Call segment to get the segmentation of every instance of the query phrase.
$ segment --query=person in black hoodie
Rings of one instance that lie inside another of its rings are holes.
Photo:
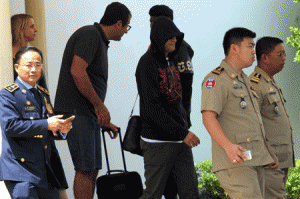
[[[191,126],[190,114],[191,112],[192,85],[194,72],[193,71],[192,60],[194,52],[190,45],[184,40],[183,40],[177,54],[178,66],[180,77],[182,89],[182,103],[187,115],[188,128],[192,127]],[[149,11],[150,19],[150,27],[152,27],[153,22],[159,17],[164,16],[173,21],[173,10],[165,5],[156,5],[151,7]],[[177,193],[178,193],[175,180],[170,176],[168,177],[163,196],[164,195],[166,199],[177,199]],[[150,49],[151,44],[148,48]]]
[[[141,142],[141,147],[143,152],[146,183],[146,188],[141,198],[161,199],[168,178],[171,174],[176,181],[179,197],[183,199],[194,199],[199,198],[196,175],[191,147],[197,146],[200,142],[199,138],[193,133],[188,130],[188,124],[185,110],[182,104],[182,91],[179,72],[175,57],[183,40],[184,34],[180,32],[173,22],[166,17],[159,17],[154,22],[150,33],[151,46],[149,50],[143,55],[139,61],[136,72],[136,78],[138,90],[140,97],[140,113],[143,123]]]
[[[193,70],[192,59],[194,55],[194,52],[191,46],[184,40],[183,40],[177,54],[178,62],[178,69],[179,69],[182,88],[182,102],[187,114],[187,117],[188,127],[192,126],[190,118],[191,110],[192,87],[194,72]],[[162,16],[165,16],[169,18],[169,19],[173,21],[173,10],[167,6],[165,5],[155,5],[149,10],[150,20],[150,26],[151,28],[153,23],[158,17]]]

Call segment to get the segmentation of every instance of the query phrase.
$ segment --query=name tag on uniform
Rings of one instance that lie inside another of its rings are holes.
[[[36,107],[34,106],[26,106],[28,107],[24,107],[25,112],[36,112]]]

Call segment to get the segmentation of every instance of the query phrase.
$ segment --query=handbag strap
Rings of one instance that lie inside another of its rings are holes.
[[[129,119],[132,117],[135,106],[137,99],[139,94],[137,94],[133,107],[130,115]]]

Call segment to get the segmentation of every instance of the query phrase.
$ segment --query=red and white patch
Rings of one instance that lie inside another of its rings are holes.
[[[209,78],[206,82],[206,88],[208,89],[213,88],[216,84],[216,80],[212,79],[214,78]]]

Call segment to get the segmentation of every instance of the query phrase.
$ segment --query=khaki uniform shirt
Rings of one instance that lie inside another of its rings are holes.
[[[266,145],[265,138],[265,134],[259,107],[257,100],[258,96],[254,91],[250,90],[249,78],[242,71],[242,77],[240,76],[223,60],[221,63],[220,67],[214,70],[206,76],[202,84],[202,102],[201,111],[207,110],[216,112],[218,114],[217,119],[225,135],[232,143],[237,144],[248,150],[251,150],[252,160],[248,160],[243,163],[236,165],[232,164],[224,149],[220,146],[212,139],[212,149],[213,171],[243,166],[257,166],[266,165],[274,162]]]
[[[267,73],[260,68],[256,67],[254,72],[250,76],[251,84],[254,88],[259,97],[259,103],[261,110],[262,119],[264,126],[268,146],[270,146],[270,150],[275,153],[279,160],[279,168],[286,168],[295,166],[294,161],[293,144],[292,133],[292,129],[287,112],[286,107],[286,102],[283,96],[283,94],[279,86],[275,80],[270,78]]]

